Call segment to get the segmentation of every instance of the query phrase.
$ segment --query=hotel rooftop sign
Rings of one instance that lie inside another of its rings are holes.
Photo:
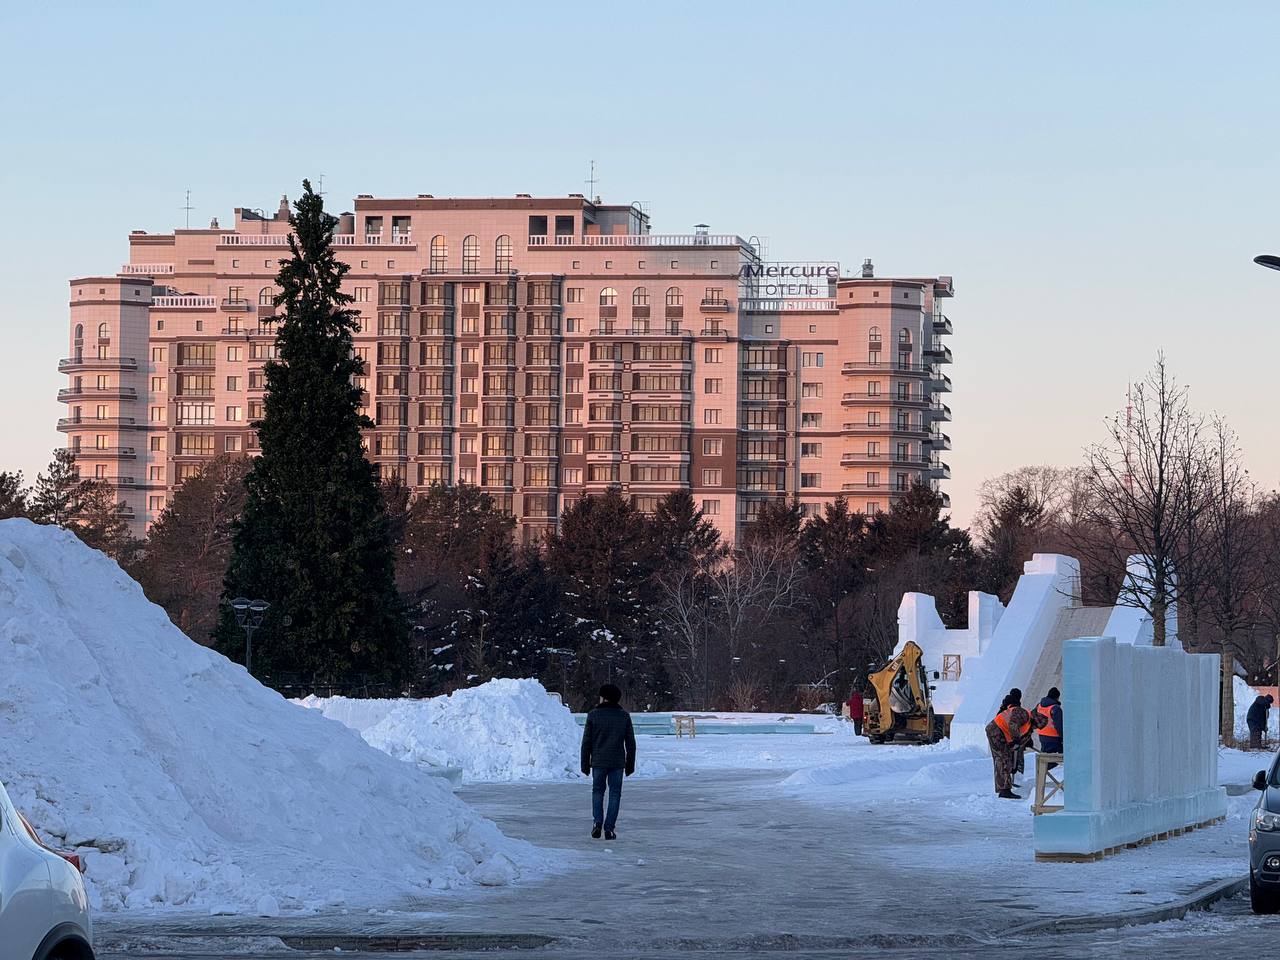
[[[831,296],[831,285],[840,278],[839,262],[818,261],[814,262],[766,262],[746,263],[741,266],[739,277],[746,291],[743,296],[763,298],[826,297]]]

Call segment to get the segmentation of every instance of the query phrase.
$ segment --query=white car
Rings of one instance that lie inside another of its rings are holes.
[[[0,783],[0,943],[5,960],[93,960],[91,920],[78,858],[69,854],[61,854],[45,846],[14,807]]]

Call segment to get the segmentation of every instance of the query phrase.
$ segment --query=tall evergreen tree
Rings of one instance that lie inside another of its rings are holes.
[[[677,567],[691,566],[702,569],[723,554],[719,531],[697,506],[688,490],[681,488],[660,499],[650,522],[651,533],[660,572],[668,572]]]
[[[0,519],[7,519],[15,517],[24,517],[28,515],[30,508],[29,499],[31,491],[23,485],[23,475],[21,471],[0,471]]]
[[[65,448],[56,448],[46,472],[38,474],[31,502],[31,517],[38,523],[67,526],[72,518],[76,502],[76,495],[81,483],[73,452]]]
[[[282,261],[275,304],[283,311],[277,339],[278,359],[267,363],[264,417],[256,425],[262,451],[247,479],[247,503],[236,530],[223,598],[261,598],[271,603],[255,652],[255,671],[271,677],[291,671],[327,682],[341,682],[359,674],[387,681],[402,681],[407,669],[407,623],[395,582],[395,558],[378,478],[362,447],[361,430],[374,426],[359,410],[360,394],[351,381],[365,369],[353,353],[352,335],[359,323],[340,284],[349,268],[335,257],[332,242],[336,218],[324,213],[322,200],[304,180],[304,192],[291,218],[290,257]],[[230,609],[225,609],[216,634],[219,647],[240,657],[244,640]]]

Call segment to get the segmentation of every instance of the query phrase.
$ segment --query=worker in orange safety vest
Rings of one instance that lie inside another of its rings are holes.
[[[995,794],[1002,799],[1022,799],[1013,792],[1013,777],[1016,765],[1016,752],[1030,743],[1032,730],[1042,725],[1039,717],[1022,708],[1020,691],[1011,691],[1002,709],[986,727],[986,731],[993,763]]]

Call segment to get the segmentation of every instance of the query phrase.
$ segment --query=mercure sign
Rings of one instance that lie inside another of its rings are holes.
[[[740,279],[751,291],[751,296],[762,298],[797,297],[830,297],[830,285],[840,278],[839,262],[761,262],[743,264],[740,270]]]

